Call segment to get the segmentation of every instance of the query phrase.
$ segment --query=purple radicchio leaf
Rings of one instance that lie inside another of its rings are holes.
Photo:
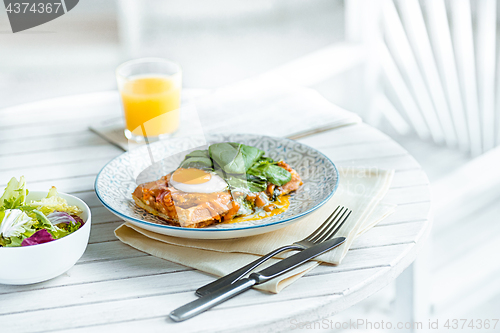
[[[71,215],[75,220],[75,221],[80,223],[80,227],[84,225],[84,223],[83,218],[82,220],[79,216],[75,215]]]
[[[63,212],[55,211],[46,216],[52,224],[52,225],[56,225],[62,223],[76,225],[77,221],[73,216],[65,212]]]
[[[21,246],[28,246],[40,244],[49,242],[54,240],[54,239],[50,233],[45,229],[41,229],[28,238],[26,238],[22,241]]]

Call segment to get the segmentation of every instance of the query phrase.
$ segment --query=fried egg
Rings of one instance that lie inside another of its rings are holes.
[[[178,168],[172,175],[169,183],[176,189],[184,192],[197,193],[208,193],[221,192],[227,190],[228,185],[220,176],[215,173],[193,168]]]

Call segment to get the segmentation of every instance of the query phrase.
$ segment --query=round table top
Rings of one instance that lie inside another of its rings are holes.
[[[46,190],[55,184],[60,191],[80,196],[92,209],[93,223],[89,244],[84,255],[74,267],[60,277],[38,284],[22,286],[0,285],[0,321],[4,330],[18,332],[58,330],[87,332],[132,331],[204,332],[211,331],[243,332],[276,331],[291,329],[295,323],[320,320],[351,306],[373,294],[394,280],[416,257],[418,251],[430,230],[430,196],[428,178],[413,157],[385,134],[365,124],[354,124],[304,136],[297,140],[323,152],[339,166],[360,166],[395,170],[395,176],[384,201],[398,205],[396,212],[356,239],[341,266],[320,265],[278,294],[273,295],[251,290],[203,314],[182,323],[174,323],[167,316],[173,309],[194,299],[194,289],[213,280],[212,276],[138,251],[118,241],[112,232],[123,222],[101,205],[94,192],[94,179],[104,165],[123,151],[88,129],[89,125],[121,115],[117,92],[104,92],[47,100],[0,110],[0,185],[4,186],[12,176],[25,175],[30,190]]]

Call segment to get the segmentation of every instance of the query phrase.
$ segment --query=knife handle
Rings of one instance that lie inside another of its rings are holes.
[[[232,284],[240,279],[264,262],[282,252],[289,250],[301,250],[304,248],[296,245],[288,245],[279,248],[270,252],[264,256],[259,258],[245,266],[214,281],[199,288],[195,292],[197,296],[204,296],[213,292],[225,286]]]
[[[251,288],[256,282],[255,280],[246,278],[217,290],[205,296],[199,298],[191,302],[172,311],[169,316],[173,321],[179,322],[193,317],[225,301]]]

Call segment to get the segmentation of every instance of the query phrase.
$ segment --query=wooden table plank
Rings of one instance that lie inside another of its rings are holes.
[[[67,123],[45,124],[43,127],[43,132],[32,130],[21,130],[22,127],[5,128],[0,131],[0,143],[5,144],[10,144],[25,141],[52,139],[56,138],[62,140],[71,137],[75,134],[89,133],[88,128],[88,122],[77,122],[69,124]]]
[[[400,203],[398,207],[394,213],[379,223],[378,225],[384,225],[404,223],[419,221],[428,221],[429,219],[431,203],[429,200],[425,202],[412,203]]]
[[[71,285],[64,285],[57,287],[40,285],[38,289],[31,289],[27,291],[17,291],[16,293],[0,294],[0,302],[10,305],[0,310],[0,314],[15,313],[40,310],[48,308],[54,308],[132,298],[174,293],[181,291],[194,291],[196,287],[211,281],[215,278],[205,274],[193,274],[189,271],[177,271],[167,275],[162,273],[149,276],[143,276],[112,280],[98,281],[82,289],[81,284]],[[403,255],[412,245],[401,245],[387,246],[371,249],[354,250],[346,257],[342,265],[334,267],[330,266],[322,266],[308,273],[307,276],[330,275],[332,277],[325,277],[322,283],[332,279],[341,280],[342,276],[332,275],[357,270],[391,266],[398,257],[394,257],[392,262],[386,262],[387,254],[396,253]],[[54,299],[49,296],[56,294],[64,295],[64,299]],[[292,290],[287,297],[292,298],[298,297]],[[321,292],[322,287],[318,286],[314,288]],[[296,292],[301,289],[297,287]],[[137,258],[137,261],[144,259]],[[131,289],[130,286],[137,286]],[[369,263],[366,259],[370,259]]]
[[[49,281],[38,284],[15,286],[0,285],[0,294],[39,289],[40,288],[50,288],[67,285],[85,284],[93,282],[126,279],[135,277],[162,274],[188,270],[187,267],[152,256],[140,258],[130,258],[118,260],[101,262],[102,261],[77,264],[66,273]]]
[[[429,194],[430,188],[428,184],[424,185],[421,185],[406,187],[390,188],[383,200],[389,203],[399,204],[421,202],[425,202],[429,201]]]
[[[82,257],[77,264],[87,263],[97,261],[106,261],[126,259],[130,258],[148,256],[149,254],[137,250],[127,245],[116,239],[108,242],[94,243],[88,245],[86,250]]]
[[[90,235],[89,244],[99,243],[117,240],[114,234],[114,230],[124,222],[120,219],[119,221],[94,225],[92,226]]]
[[[266,332],[285,332],[297,327],[297,325],[292,325],[302,322],[311,322],[323,319],[317,310],[323,308],[329,304],[341,301],[342,296],[336,295],[330,296],[320,296],[283,302],[283,308],[280,304],[279,308],[286,314],[288,319],[286,322],[278,321],[272,315],[277,306],[274,302],[270,304],[265,303],[257,305],[246,307],[242,310],[236,310],[229,314],[224,318],[218,312],[214,312],[217,320],[225,324],[218,327],[209,326],[202,324],[197,327],[190,326],[188,330],[185,326],[181,327],[162,316],[155,317],[150,319],[132,320],[114,324],[88,326],[67,331],[74,333],[84,333],[133,332],[141,332],[146,326],[150,332],[207,332],[211,331],[232,333],[236,331],[241,333],[248,332],[254,333],[256,330],[254,323],[259,322]],[[241,320],[241,313],[244,313],[245,320]],[[262,310],[267,314],[262,317]]]
[[[382,134],[374,128],[366,124],[361,123],[355,126],[348,126],[340,127],[334,130],[320,133],[296,140],[322,151],[323,151],[323,148],[332,147],[343,147],[352,145],[370,143],[387,142],[392,141],[389,137]]]
[[[92,190],[94,189],[76,192],[69,192],[69,194],[73,195],[83,200],[90,208],[99,207],[103,207],[102,203],[99,200],[94,190]]]
[[[161,289],[155,288],[157,294],[140,298],[132,297],[123,300],[100,302],[59,308],[31,311],[27,317],[24,313],[17,313],[2,315],[2,328],[8,331],[16,328],[16,332],[52,330],[75,326],[87,326],[125,321],[124,320],[149,318],[159,316],[167,316],[169,312],[179,304],[183,304],[196,298],[193,292],[193,286],[185,284],[188,291],[169,293],[161,293]],[[326,283],[324,276],[311,276],[301,279],[289,287],[295,292],[282,293],[275,295],[264,294],[256,290],[252,290],[219,306],[217,310],[229,309],[237,307],[246,307],[264,303],[262,297],[266,297],[265,303],[281,303],[292,298],[302,298],[324,295],[343,294],[346,288],[371,278],[379,271],[388,268],[374,268],[365,270],[358,270],[340,273],[343,277],[338,277],[334,283]],[[176,329],[182,330],[183,326],[188,326],[205,321],[207,317],[215,316],[215,312],[206,313],[192,320],[176,325]],[[99,316],[77,316],[81,313],[99,313]],[[45,320],[49,318],[53,318],[57,315],[59,320]],[[19,325],[21,317],[23,325]],[[147,289],[147,284],[142,286]],[[321,286],[316,283],[321,282]]]
[[[101,92],[97,92],[53,98],[15,106],[0,109],[0,115],[3,117],[18,117],[19,114],[30,115],[51,112],[58,112],[54,115],[64,114],[70,112],[92,109],[99,109],[103,114],[115,113],[119,113],[120,107],[119,95],[118,91],[105,91]]]
[[[123,153],[121,150],[108,144],[108,145],[87,146],[70,148],[59,149],[51,151],[33,152],[18,154],[12,154],[0,156],[0,179],[3,179],[4,175],[9,172],[30,172],[37,175],[42,175],[38,177],[42,180],[41,176],[50,177],[50,173],[41,173],[50,170],[55,170],[51,173],[56,174],[65,169],[73,169],[73,165],[67,166],[67,164],[72,163],[82,164],[95,166],[94,169],[100,170],[105,163],[111,159]],[[88,174],[88,171],[83,170],[79,173],[75,171],[74,175]],[[37,162],[32,164],[27,164],[26,161],[30,159]],[[30,170],[42,170],[38,173],[35,173]]]
[[[52,136],[29,138],[25,140],[18,140],[6,142],[0,141],[0,157],[6,155],[19,155],[27,153],[58,151],[69,148],[74,149],[80,147],[85,147],[100,145],[109,145],[109,143],[93,133],[86,130],[84,131],[76,132],[66,137]]]
[[[380,225],[369,230],[360,237],[355,239],[352,245],[352,249],[365,248],[369,248],[379,246],[414,243],[416,242],[416,237],[415,237],[426,223],[426,221],[422,221],[418,222],[410,222],[402,224]]]
[[[33,182],[28,181],[28,185],[30,190],[35,191],[46,191],[53,186],[57,186],[58,191],[66,193],[70,193],[79,192],[89,191],[93,190],[96,177],[95,173],[90,175],[85,175],[67,178],[60,179],[54,178],[55,179]]]
[[[121,219],[109,211],[108,209],[103,206],[101,206],[97,207],[91,208],[92,218],[92,223],[95,225],[103,223],[116,222],[121,220]]]

